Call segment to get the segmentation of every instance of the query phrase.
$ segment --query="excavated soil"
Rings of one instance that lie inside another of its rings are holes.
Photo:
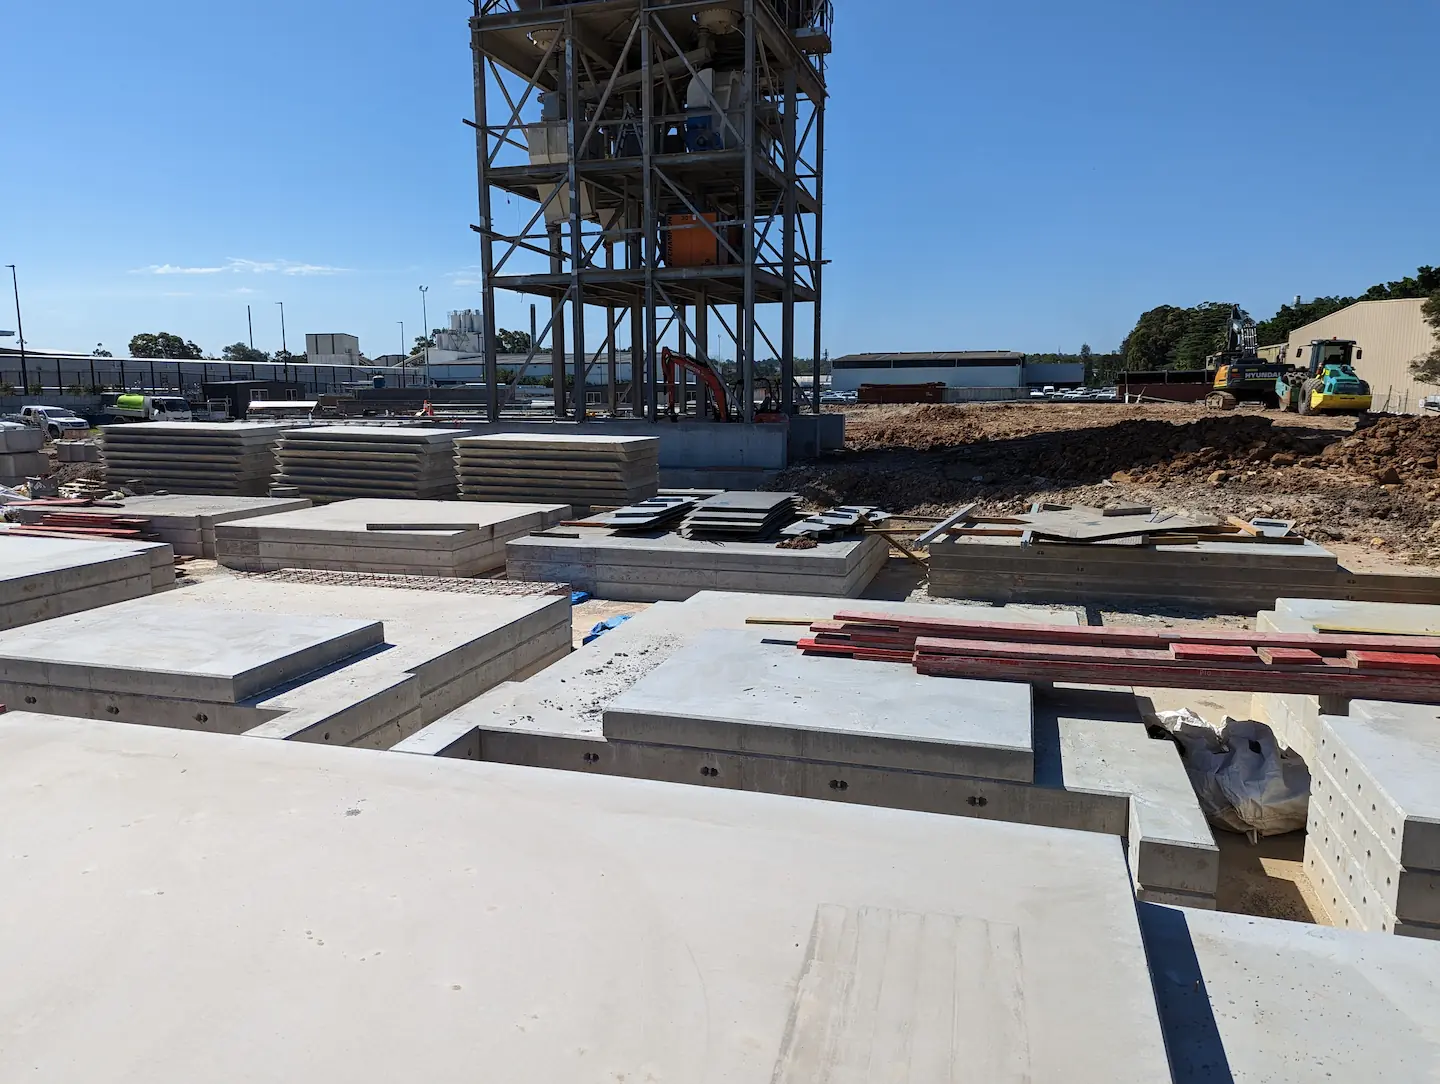
[[[799,492],[810,504],[867,503],[898,513],[941,515],[963,503],[979,502],[985,512],[1019,511],[1035,500],[1102,505],[1123,499],[1175,510],[1294,519],[1298,530],[1320,542],[1360,543],[1416,564],[1440,561],[1440,418],[1420,416],[1309,417],[1257,410],[1217,413],[1198,405],[1130,406],[1119,404],[988,404],[865,407],[848,410],[846,450],[790,468],[774,487]]]

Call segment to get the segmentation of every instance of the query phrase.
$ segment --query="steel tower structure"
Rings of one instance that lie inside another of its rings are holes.
[[[754,420],[756,354],[780,359],[779,410],[794,413],[796,305],[813,305],[815,368],[820,355],[825,77],[832,13],[827,0],[475,0],[471,29],[479,211],[486,375],[492,421],[548,333],[556,415],[584,419],[586,374],[605,358],[609,408],[618,413],[616,343],[627,322],[632,351],[631,409],[653,420],[661,413],[657,355],[663,343],[705,359],[715,338],[732,343],[739,377],[739,414]],[[550,312],[523,368],[500,387],[494,295],[502,289],[533,295]],[[705,418],[709,404],[701,388],[696,411]],[[514,225],[497,225],[496,209],[513,218]],[[566,372],[566,333],[575,362]],[[818,377],[811,391],[818,411]]]

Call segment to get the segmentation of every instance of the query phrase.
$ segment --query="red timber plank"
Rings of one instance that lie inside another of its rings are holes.
[[[1257,662],[1258,657],[1253,647],[1237,645],[1198,643],[1173,643],[1171,650],[1174,659],[1188,661],[1239,662]]]
[[[985,640],[962,640],[921,637],[915,643],[916,656],[930,656],[1071,661],[1077,662],[1087,660],[1126,663],[1130,662],[1162,665],[1174,662],[1170,652],[1165,650],[1058,644],[1032,644],[1010,643]]]
[[[1358,672],[1343,665],[1325,667],[1323,672],[1287,669],[1152,665],[1140,663],[1105,663],[1087,660],[1076,662],[1030,659],[945,657],[916,654],[915,669],[925,675],[1025,682],[1067,682],[1172,688],[1341,695],[1354,698],[1440,703],[1440,682],[1427,675],[1408,675],[1403,678],[1386,674]]]
[[[1351,651],[1347,653],[1347,660],[1351,666],[1358,670],[1384,670],[1435,671],[1440,670],[1440,658],[1434,655],[1397,652]]]
[[[3,533],[11,535],[41,537],[115,538],[120,539],[141,539],[143,532],[136,530],[112,530],[89,528],[60,528],[33,526],[13,527]]]
[[[1323,662],[1322,656],[1312,650],[1291,648],[1260,646],[1256,652],[1261,660],[1268,665],[1290,666],[1301,665],[1317,665]]]
[[[820,643],[812,639],[800,639],[797,646],[804,654],[851,658],[869,661],[881,661],[911,663],[914,657],[911,651],[875,649],[842,644]]]
[[[998,622],[967,622],[925,617],[903,617],[891,614],[848,610],[835,613],[835,621],[861,623],[894,630],[913,630],[922,635],[974,640],[982,639],[1013,642],[1090,644],[1120,647],[1164,648],[1176,643],[1224,644],[1257,648],[1261,646],[1306,649],[1340,655],[1349,650],[1440,652],[1440,637],[1366,634],[1264,633],[1241,630],[1161,630],[1112,626],[1064,626]]]

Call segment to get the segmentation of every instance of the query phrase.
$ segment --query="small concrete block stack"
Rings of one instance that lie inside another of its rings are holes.
[[[345,425],[292,429],[280,440],[275,485],[294,486],[301,495],[320,502],[366,497],[387,498],[452,499],[457,489],[453,442],[466,432],[460,429]]]
[[[8,629],[148,595],[174,584],[174,555],[169,544],[108,540],[24,537],[0,534],[0,629]]]
[[[567,504],[480,504],[467,502],[369,498],[339,501],[332,504],[220,524],[216,528],[216,558],[225,566],[243,571],[264,572],[290,568],[453,577],[475,576],[504,566],[506,541],[556,524],[570,515]]]
[[[64,463],[73,463],[100,462],[101,458],[100,446],[98,442],[90,440],[65,440],[56,443],[57,461]]]
[[[133,482],[149,490],[163,490],[177,493],[240,496],[266,496],[275,467],[275,445],[290,425],[286,423],[258,423],[151,422],[102,426],[103,456],[108,484],[118,487]]]
[[[597,434],[559,434],[519,433],[467,437],[456,441],[456,466],[462,500],[559,501],[572,505],[614,507],[628,505],[656,496],[659,488],[659,438]]]
[[[1245,1084],[1315,1081],[1364,1081],[1368,1084],[1403,1084],[1440,1078],[1440,1040],[1433,1023],[1440,1018],[1440,945],[1421,944],[1283,920],[1141,904],[1139,916],[1171,1065],[1174,1084],[1211,1084],[1222,1080]]]
[[[559,537],[560,533],[518,538],[507,545],[506,568],[512,578],[566,583],[604,599],[639,601],[681,601],[702,590],[761,592],[818,596],[858,597],[889,559],[888,543],[875,535],[818,544],[811,550],[778,549],[773,542],[733,541],[720,542],[687,538],[677,534],[643,537],[616,534],[604,528],[566,527],[562,533],[579,537]]]
[[[0,485],[12,487],[22,484],[30,477],[48,475],[50,471],[49,460],[43,451],[44,434],[37,428],[16,423],[0,422]]]
[[[1317,751],[1311,763],[1312,787],[1305,853],[1306,872],[1338,925],[1356,929],[1440,940],[1440,706],[1354,701],[1347,716],[1321,715]]]

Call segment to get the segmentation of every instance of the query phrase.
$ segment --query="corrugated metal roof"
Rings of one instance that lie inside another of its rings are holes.
[[[867,362],[871,363],[902,362],[912,365],[943,362],[982,362],[1013,363],[1025,360],[1025,354],[1011,351],[947,351],[943,352],[893,352],[852,354],[836,360],[846,361],[856,365]]]

